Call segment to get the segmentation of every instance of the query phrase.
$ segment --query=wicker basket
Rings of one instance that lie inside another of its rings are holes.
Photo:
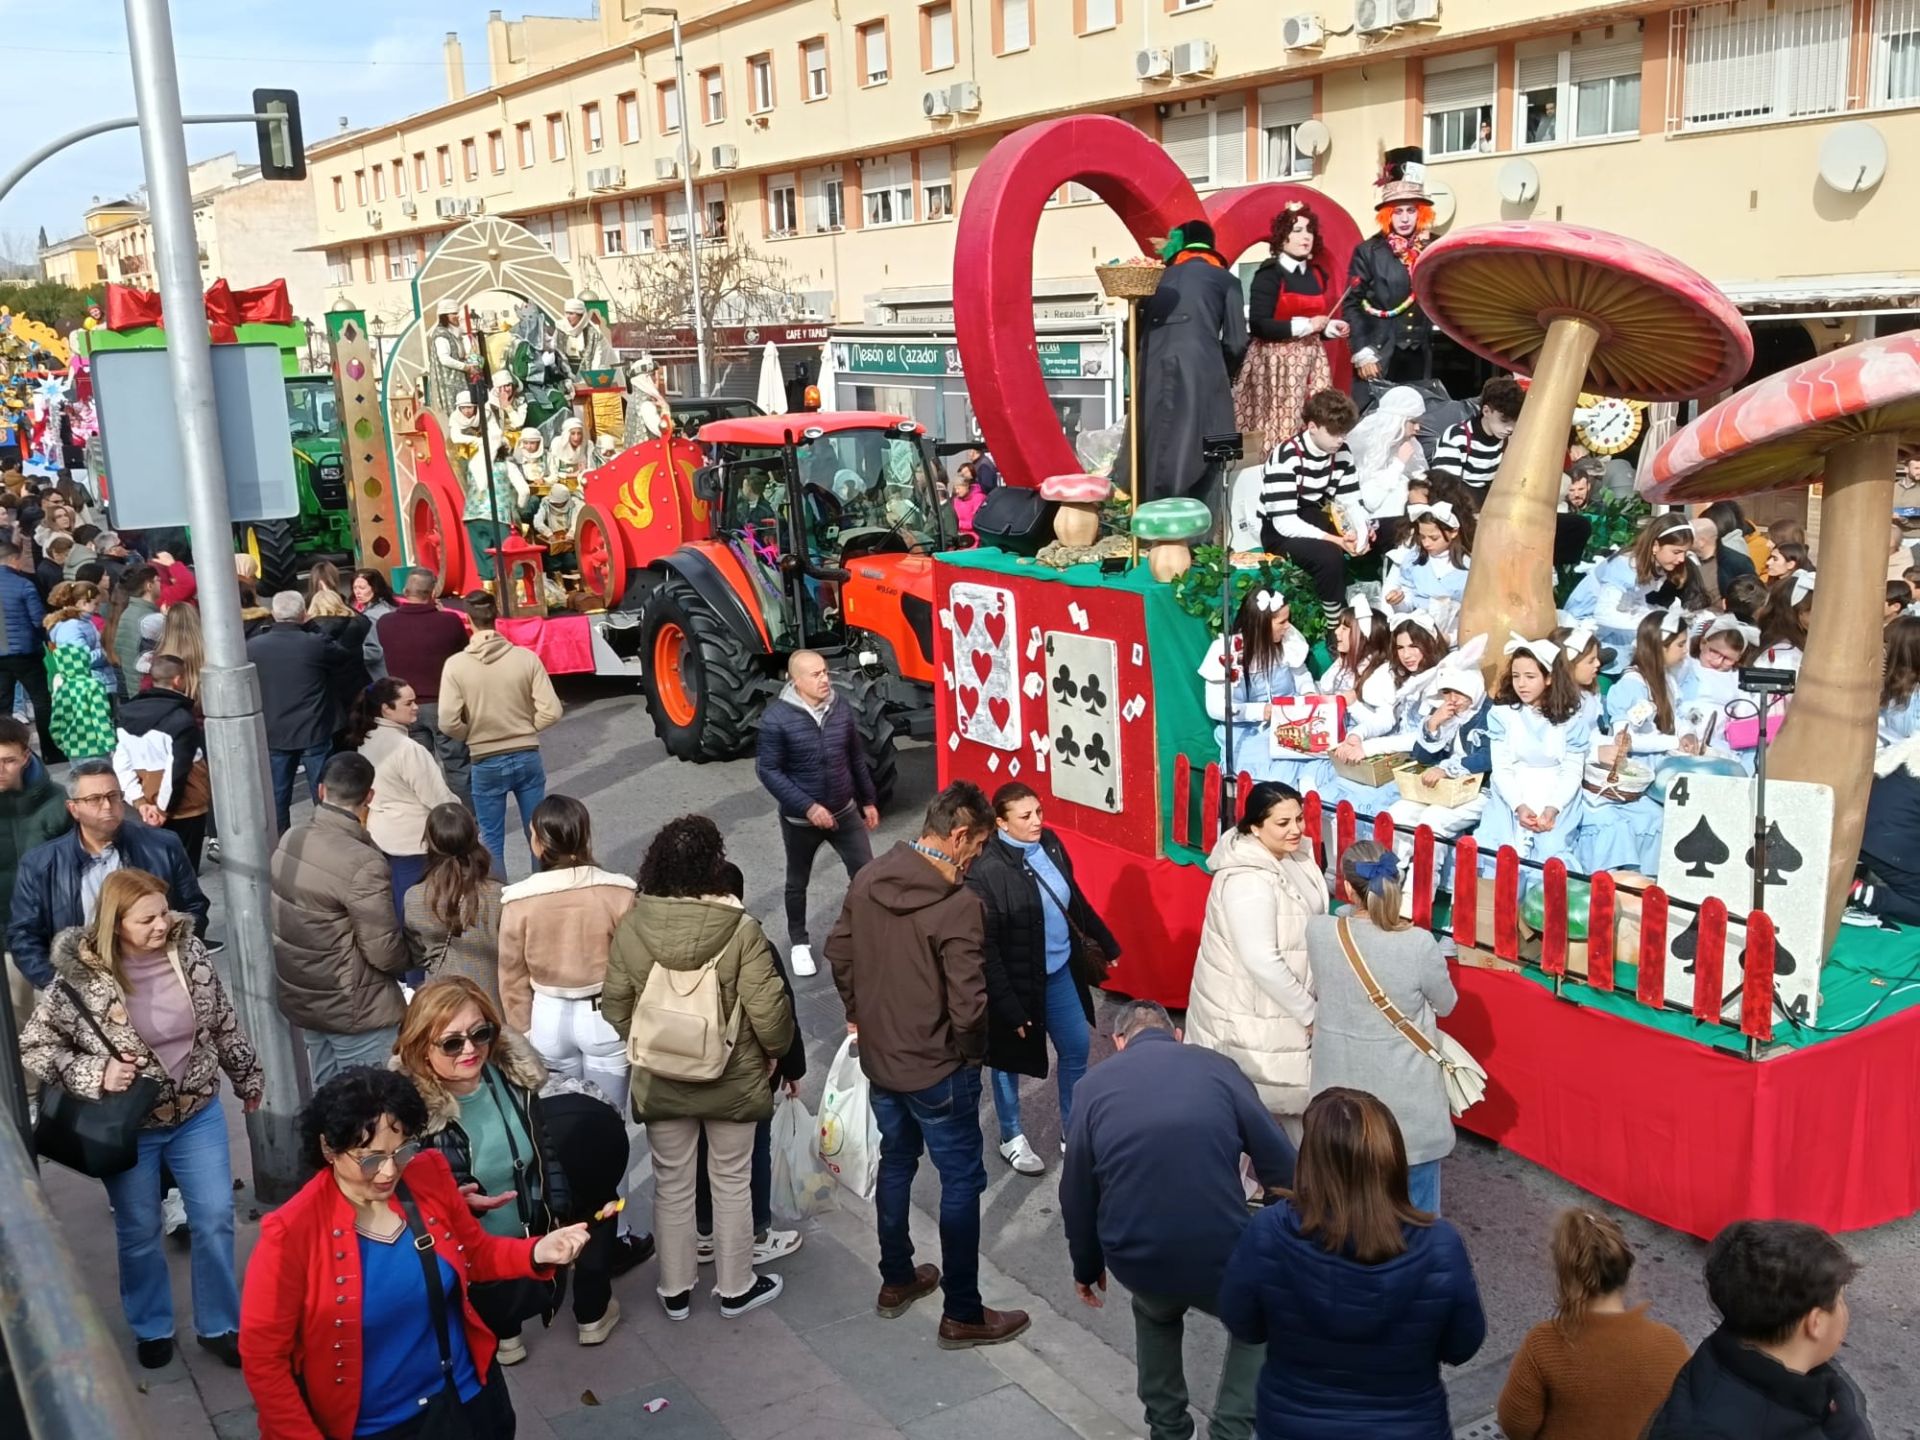
[[[1397,769],[1408,762],[1409,756],[1405,753],[1367,756],[1358,762],[1333,761],[1333,770],[1342,778],[1359,785],[1376,787],[1392,781]]]
[[[1140,299],[1153,295],[1166,268],[1162,265],[1129,264],[1117,262],[1096,266],[1096,274],[1105,294],[1110,297],[1126,299]]]
[[[1394,778],[1402,796],[1409,801],[1452,808],[1461,805],[1480,794],[1484,778],[1477,774],[1458,777],[1443,776],[1438,783],[1430,787],[1422,783],[1421,776],[1426,767],[1416,763],[1408,763],[1395,770]]]

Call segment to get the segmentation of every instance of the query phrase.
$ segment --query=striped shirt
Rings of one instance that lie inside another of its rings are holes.
[[[1336,501],[1357,509],[1360,493],[1351,454],[1344,444],[1331,454],[1321,451],[1304,431],[1275,447],[1268,457],[1263,474],[1260,496],[1263,529],[1279,536],[1323,539],[1334,530],[1327,508]]]
[[[1506,440],[1492,438],[1482,429],[1477,416],[1449,427],[1442,435],[1429,466],[1429,475],[1452,474],[1475,492],[1484,492],[1494,479],[1506,447]]]

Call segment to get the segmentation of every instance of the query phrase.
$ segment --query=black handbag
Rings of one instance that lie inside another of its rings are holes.
[[[160,1099],[163,1088],[156,1078],[137,1075],[125,1091],[104,1094],[97,1100],[79,1096],[55,1082],[41,1091],[39,1115],[34,1130],[34,1145],[38,1155],[94,1178],[106,1178],[132,1169],[138,1158],[138,1134]],[[111,1058],[120,1055],[71,983],[61,979],[57,984],[68,995]]]
[[[455,1381],[447,1308],[447,1298],[432,1234],[426,1230],[404,1179],[396,1186],[396,1194],[425,1277],[427,1297],[440,1357],[442,1386],[421,1410],[415,1427],[408,1431],[411,1440],[473,1440],[474,1433]]]
[[[983,544],[991,544],[1014,553],[1031,555],[1053,537],[1051,525],[1055,504],[1041,498],[1037,489],[1013,486],[1003,483],[988,494],[975,516],[973,528]]]

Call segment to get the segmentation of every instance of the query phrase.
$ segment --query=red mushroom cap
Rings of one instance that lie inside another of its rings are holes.
[[[1737,383],[1752,364],[1752,336],[1736,308],[1705,278],[1665,253],[1603,230],[1542,222],[1487,224],[1451,233],[1422,253],[1413,272],[1420,303],[1434,324],[1465,347],[1502,367],[1531,372],[1552,320],[1572,316],[1594,325],[1601,334],[1588,369],[1589,389],[1628,400],[1684,401]]]
[[[1854,439],[1885,433],[1920,441],[1920,333],[1911,331],[1834,350],[1764,379],[1715,406],[1672,437],[1658,450],[1639,487],[1644,495],[1657,502],[1690,503],[1798,488],[1821,478],[1827,452]]]
[[[1107,477],[1088,474],[1064,474],[1046,477],[1039,486],[1041,497],[1045,500],[1067,503],[1101,503],[1108,499],[1114,488]]]

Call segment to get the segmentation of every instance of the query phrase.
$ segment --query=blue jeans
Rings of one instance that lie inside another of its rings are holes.
[[[939,1213],[945,1316],[962,1324],[978,1324],[984,1317],[978,1285],[979,1199],[986,1182],[979,1114],[980,1074],[975,1066],[963,1065],[945,1079],[918,1092],[894,1092],[873,1084],[870,1099],[881,1134],[881,1154],[875,1198],[882,1281],[888,1285],[910,1285],[915,1271],[909,1227],[912,1184],[924,1145],[941,1179],[941,1197]]]
[[[279,831],[283,834],[290,828],[290,810],[296,769],[305,768],[311,800],[317,805],[319,801],[318,787],[323,768],[332,751],[331,741],[302,750],[269,750],[269,756]]]
[[[546,775],[538,747],[472,759],[471,782],[474,808],[483,839],[492,856],[495,874],[504,879],[506,872],[504,850],[507,797],[511,794],[517,806],[522,834],[526,835],[533,810],[546,796]]]
[[[221,1103],[217,1098],[179,1126],[140,1131],[134,1168],[104,1180],[113,1211],[118,1253],[119,1285],[124,1313],[137,1341],[165,1339],[175,1334],[170,1276],[162,1245],[162,1164],[170,1170],[185,1202],[191,1236],[191,1292],[195,1331],[208,1337],[238,1333],[239,1299],[234,1250],[234,1203],[229,1149]]]
[[[359,1066],[385,1067],[397,1044],[398,1026],[387,1026],[376,1030],[355,1034],[339,1034],[309,1030],[302,1033],[308,1057],[311,1080],[316,1089],[343,1070]]]
[[[1410,1165],[1408,1179],[1409,1199],[1414,1208],[1436,1215],[1440,1214],[1441,1188],[1441,1160]]]
[[[1052,1041],[1057,1057],[1056,1070],[1062,1137],[1067,1133],[1074,1089],[1087,1071],[1091,1034],[1080,1000],[1080,988],[1067,965],[1048,974],[1045,995],[1044,1030]],[[1017,1073],[992,1071],[992,1094],[1003,1145],[1022,1133]]]

